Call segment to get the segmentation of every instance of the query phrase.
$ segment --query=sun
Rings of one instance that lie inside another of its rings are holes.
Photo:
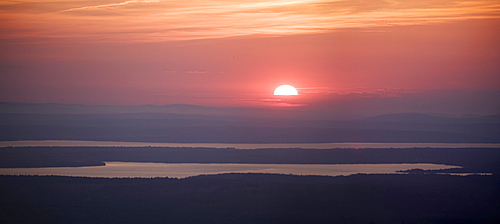
[[[274,95],[298,95],[298,91],[293,86],[289,85],[282,85],[278,87],[274,90]]]

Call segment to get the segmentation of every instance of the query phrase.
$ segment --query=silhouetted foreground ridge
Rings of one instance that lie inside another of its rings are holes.
[[[285,223],[449,223],[494,223],[500,221],[499,190],[499,181],[491,176],[469,176],[465,177],[434,175],[358,175],[346,177],[328,177],[246,174],[225,174],[227,175],[201,176],[184,179],[119,179],[21,176],[0,176],[1,185],[0,196],[1,223],[145,223]]]

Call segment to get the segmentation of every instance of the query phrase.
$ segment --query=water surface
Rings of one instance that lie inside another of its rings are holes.
[[[316,149],[349,148],[500,148],[500,143],[268,143],[256,144],[234,143],[159,143],[137,142],[123,142],[101,141],[81,141],[59,140],[39,140],[35,141],[0,141],[0,147],[50,146],[64,146],[68,147],[73,146],[114,147],[197,147],[220,148],[254,149],[265,148],[293,148]]]
[[[418,169],[431,170],[436,170],[454,168],[460,168],[459,166],[455,166],[439,164],[419,163],[385,164],[233,164],[176,163],[147,163],[125,162],[106,162],[106,166],[78,167],[60,167],[38,168],[0,168],[0,175],[48,175],[71,176],[96,177],[106,177],[110,178],[119,177],[140,177],[144,178],[157,177],[170,177],[181,178],[206,174],[239,173],[272,173],[283,174],[306,175],[344,176],[361,173],[370,174],[396,174],[398,170]]]

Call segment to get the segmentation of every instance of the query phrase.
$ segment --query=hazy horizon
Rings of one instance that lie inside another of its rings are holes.
[[[45,103],[9,102],[0,102],[0,113],[21,114],[135,114],[164,114],[207,115],[217,116],[267,118],[273,117],[277,119],[299,119],[322,120],[352,120],[388,116],[429,116],[451,118],[493,117],[500,114],[493,111],[490,113],[465,113],[465,111],[458,111],[445,113],[410,111],[373,111],[367,112],[349,113],[348,111],[308,109],[292,107],[279,108],[259,107],[227,107],[205,106],[190,104],[176,104],[154,105],[150,104],[140,105],[109,105],[75,104]]]

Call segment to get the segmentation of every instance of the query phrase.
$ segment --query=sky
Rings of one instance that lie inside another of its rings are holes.
[[[458,0],[289,0],[216,0],[212,1],[108,0],[71,1],[67,0],[2,0],[0,6],[0,102],[85,104],[92,105],[146,105],[189,104],[214,107],[274,108],[297,110],[321,111],[325,113],[371,115],[390,113],[441,113],[458,115],[469,114],[487,115],[500,113],[500,2],[493,0],[462,1]],[[299,92],[298,96],[273,96],[274,89],[283,83],[295,86]]]

